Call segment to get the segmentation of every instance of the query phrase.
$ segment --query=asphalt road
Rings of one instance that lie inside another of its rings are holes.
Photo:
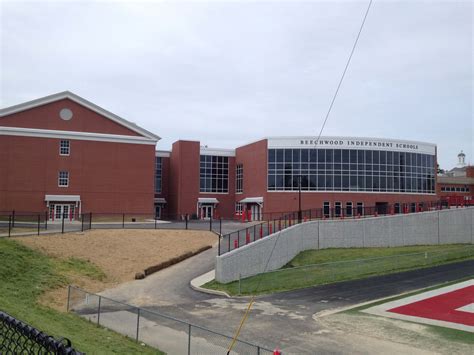
[[[277,345],[284,349],[286,353],[302,354],[307,353],[363,353],[367,351],[362,344],[355,344],[348,339],[320,333],[325,331],[312,317],[319,312],[358,304],[474,275],[474,260],[459,263],[383,276],[379,276],[361,280],[344,282],[258,297],[242,332],[240,338],[272,349]],[[248,298],[228,298],[205,294],[192,290],[189,285],[190,280],[214,268],[214,257],[218,251],[214,248],[197,256],[150,276],[144,280],[130,282],[102,293],[109,297],[140,306],[146,309],[168,315],[230,335],[234,332],[248,303]]]

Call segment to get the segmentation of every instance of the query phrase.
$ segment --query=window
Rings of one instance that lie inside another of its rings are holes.
[[[238,215],[242,215],[243,205],[242,203],[236,202],[235,205],[235,214]]]
[[[341,202],[335,202],[335,217],[340,217],[341,215],[341,204],[342,206]]]
[[[60,155],[65,156],[69,156],[70,154],[70,141],[68,140],[60,140]]]
[[[267,171],[268,191],[297,191],[301,180],[301,191],[346,191],[369,192],[403,192],[435,194],[435,173],[434,156],[414,153],[372,150],[303,148],[301,149],[268,149],[268,164]]]
[[[237,164],[236,167],[236,193],[242,193],[243,191],[243,164]]]
[[[330,216],[330,202],[324,202],[323,205],[323,209],[324,217],[329,218]]]
[[[363,202],[357,202],[357,214],[360,216],[364,215],[364,206]]]
[[[353,206],[352,202],[346,202],[346,216],[351,217],[353,214]]]
[[[68,187],[69,183],[69,173],[66,171],[60,171],[58,177],[58,186],[61,187]]]
[[[410,206],[410,211],[411,213],[415,213],[416,211],[416,203],[411,203]]]
[[[161,193],[162,191],[162,157],[155,157],[155,193]]]
[[[200,155],[200,192],[221,193],[228,193],[228,176],[229,170],[228,157],[216,156]]]

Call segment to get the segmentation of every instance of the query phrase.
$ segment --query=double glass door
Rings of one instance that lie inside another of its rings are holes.
[[[75,210],[75,205],[65,204],[56,204],[51,206],[50,205],[50,210],[49,219],[53,221],[56,220],[62,220],[62,219],[70,221],[74,220]]]
[[[202,205],[201,208],[201,219],[211,219],[213,216],[213,206],[211,205]]]

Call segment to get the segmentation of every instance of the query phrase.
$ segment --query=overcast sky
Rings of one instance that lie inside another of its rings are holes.
[[[368,1],[244,1],[138,2],[32,1],[28,2],[1,0],[1,84],[0,107],[5,107],[65,90],[69,90],[126,119],[132,121],[162,137],[157,149],[170,149],[171,143],[179,139],[199,140],[210,147],[232,148],[267,136],[298,135],[318,135],[331,99],[360,26]],[[473,1],[393,1],[375,0],[347,74],[323,135],[394,138],[437,143],[440,166],[447,169],[455,166],[458,152],[462,149],[474,164],[473,73]]]

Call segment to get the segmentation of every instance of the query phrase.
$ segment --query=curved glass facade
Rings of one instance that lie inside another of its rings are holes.
[[[299,182],[303,191],[393,192],[398,193],[412,193],[435,194],[435,155],[393,151],[350,149],[322,149],[310,148],[308,149],[268,149],[268,191],[299,191]]]

